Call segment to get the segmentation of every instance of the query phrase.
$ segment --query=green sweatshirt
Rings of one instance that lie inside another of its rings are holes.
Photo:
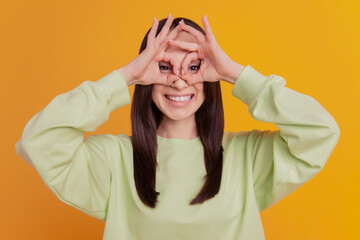
[[[273,205],[316,175],[323,167],[338,142],[340,130],[334,118],[313,98],[285,87],[285,79],[276,75],[264,76],[249,65],[240,74],[233,88],[232,94],[246,104],[251,115],[256,120],[275,123],[279,130],[273,131],[255,129],[251,131],[225,132],[223,139],[224,154],[223,169],[220,190],[216,196],[202,204],[190,205],[189,203],[201,189],[206,172],[203,157],[203,149],[199,137],[191,140],[169,139],[158,136],[158,165],[156,179],[156,191],[160,192],[158,205],[155,209],[149,208],[140,201],[135,186],[133,174],[132,144],[129,136],[124,134],[116,135],[107,134],[90,136],[84,139],[84,131],[91,132],[108,120],[110,112],[130,103],[129,91],[126,83],[119,71],[115,70],[97,81],[85,81],[75,89],[57,96],[28,122],[24,130],[20,141],[16,143],[16,153],[34,167],[50,190],[62,201],[95,218],[106,221],[103,240],[197,240],[201,239],[214,240],[230,240],[239,239],[250,240],[265,239],[259,212]]]

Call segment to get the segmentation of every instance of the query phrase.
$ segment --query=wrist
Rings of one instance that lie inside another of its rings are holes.
[[[135,84],[131,72],[128,68],[127,65],[125,66],[118,69],[118,70],[124,78],[128,86]]]
[[[232,62],[232,63],[227,74],[222,78],[225,81],[232,84],[236,84],[235,83],[242,71],[243,71],[245,67],[238,63],[234,62]]]

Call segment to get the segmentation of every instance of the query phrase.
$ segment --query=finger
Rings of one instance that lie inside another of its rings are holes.
[[[201,75],[197,73],[198,74],[185,74],[181,76],[182,79],[186,81],[188,85],[192,85],[198,82],[202,82],[202,80]]]
[[[208,21],[207,17],[206,13],[202,19],[203,24],[205,29],[206,35],[207,38],[210,39],[215,39],[215,37]]]
[[[161,79],[162,83],[161,81],[161,84],[167,86],[171,86],[174,81],[175,80],[171,79],[171,77],[175,77],[177,76],[170,74],[172,75],[166,75],[162,74]]]
[[[170,86],[176,81],[179,79],[179,76],[178,76],[171,74],[172,75],[167,75],[166,83],[169,87]]]
[[[196,51],[198,50],[199,46],[199,44],[197,43],[192,43],[180,41],[173,40],[169,40],[169,45],[176,46],[183,49],[191,52]]]
[[[178,76],[180,75],[180,64],[176,59],[176,58],[169,54],[165,52],[164,51],[163,57],[164,61],[169,62],[170,62],[173,68],[173,73]]]
[[[169,40],[171,40],[175,39],[182,30],[180,26],[178,24],[177,27],[176,27],[172,30],[171,31],[168,35],[160,44],[159,51],[164,51],[169,45]]]
[[[188,69],[188,67],[192,61],[196,61],[198,59],[198,55],[197,52],[190,52],[192,53],[188,53],[183,61],[181,68],[181,75],[183,75],[187,73]]]
[[[171,30],[167,37],[167,39],[171,40],[175,39],[182,30],[182,29],[180,25],[178,25],[173,29]]]
[[[158,26],[159,23],[157,19],[156,18],[155,16],[154,19],[153,24],[150,31],[148,35],[147,44],[150,44],[154,42],[156,33]]]
[[[164,39],[164,35],[165,37],[168,33],[171,25],[173,21],[173,18],[171,14],[169,13],[167,20],[164,26],[158,36],[159,39],[162,40]]]
[[[196,29],[190,26],[185,24],[183,20],[179,22],[179,25],[181,25],[181,28],[186,31],[193,35],[199,42],[203,42],[207,40],[206,39],[203,33],[202,33]]]

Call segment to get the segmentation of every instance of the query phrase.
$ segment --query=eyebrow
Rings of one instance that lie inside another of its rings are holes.
[[[202,60],[199,59],[195,60],[191,62],[190,61],[190,65],[192,63],[200,64],[202,62],[200,61]],[[159,64],[166,64],[171,65],[171,62],[163,61],[159,61]]]
[[[201,60],[199,59],[196,60],[191,62],[192,63],[196,63],[200,64],[201,62]]]

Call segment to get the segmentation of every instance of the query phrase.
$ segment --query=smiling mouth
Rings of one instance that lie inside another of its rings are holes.
[[[168,99],[172,101],[179,102],[186,102],[190,100],[194,97],[194,94],[190,94],[188,95],[178,96],[166,95],[164,96]]]

